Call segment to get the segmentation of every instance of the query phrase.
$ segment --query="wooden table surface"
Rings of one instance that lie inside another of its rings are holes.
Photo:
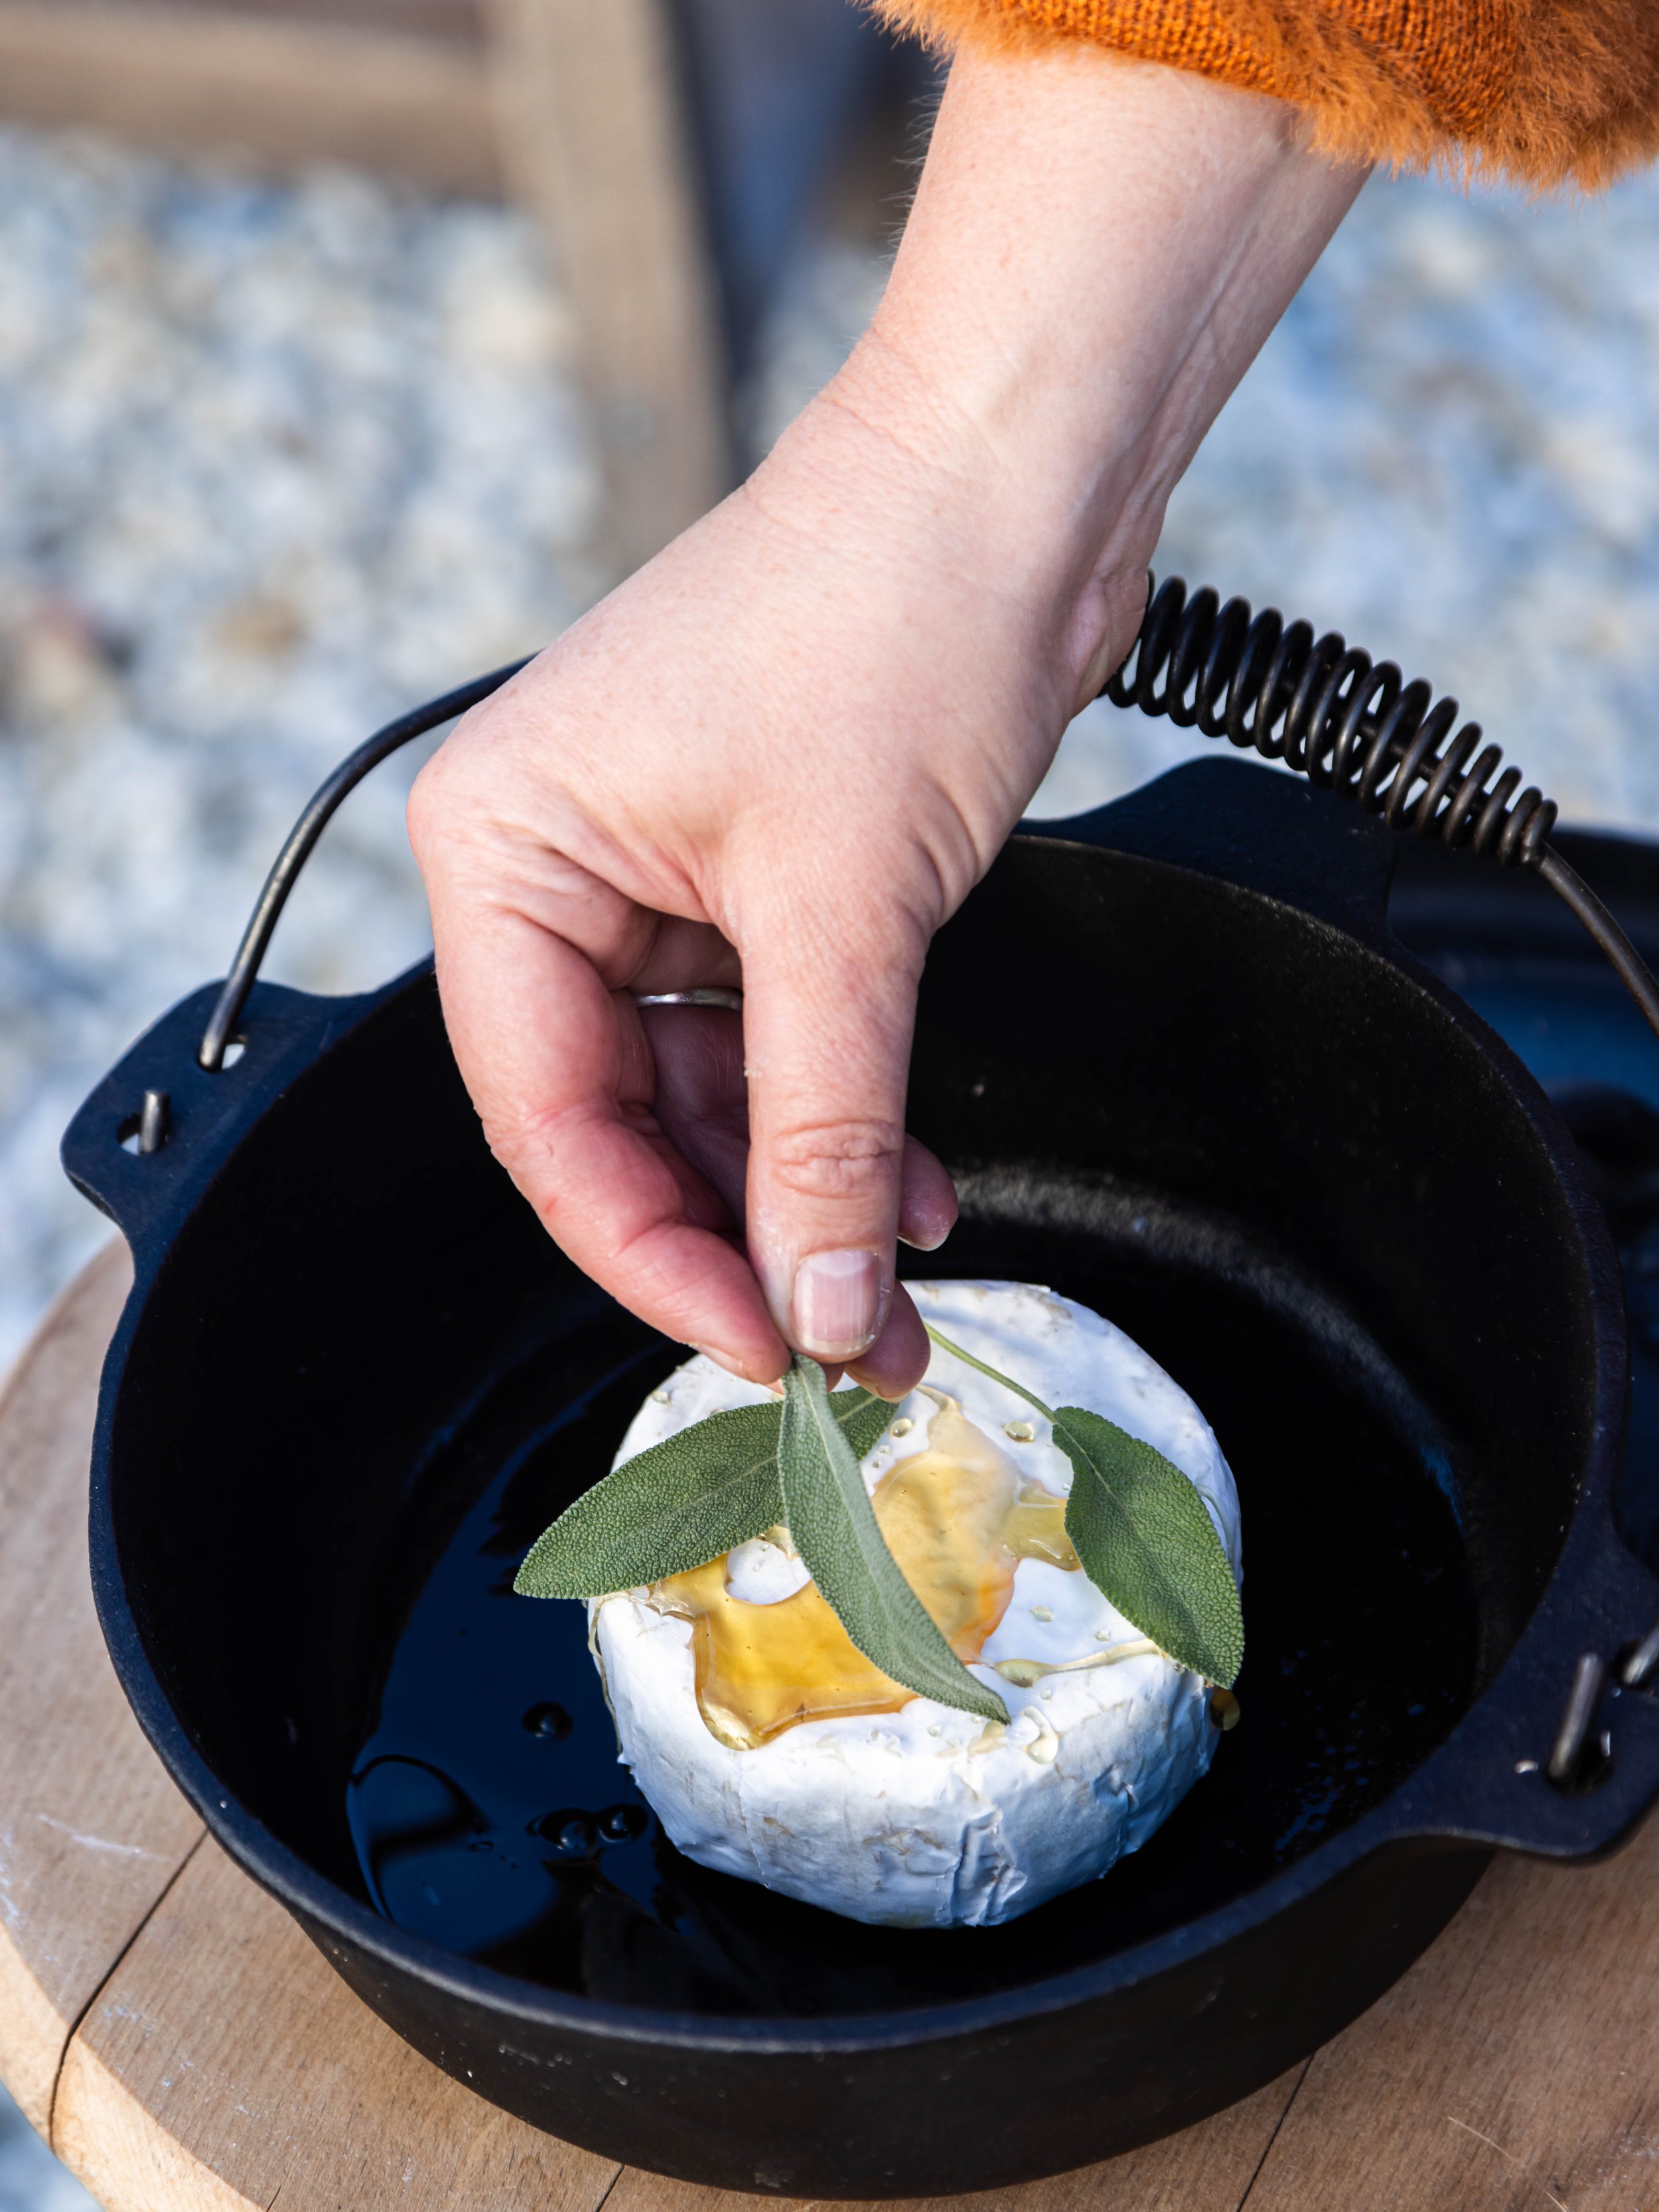
[[[355,2212],[359,2208],[502,2212],[716,2212],[718,2193],[666,2181],[563,2145],[495,2110],[410,2051],[349,1992],[296,1927],[207,1839],[131,1721],[104,1652],[88,1589],[84,1530],[86,1474],[100,1364],[130,1279],[124,1250],[112,1247],[60,1301],[0,1398],[0,2072],[32,2121],[110,2212]],[[1130,2156],[971,2202],[1018,2212],[1659,2212],[1659,1822],[1617,1860],[1585,1872],[1500,1860],[1439,1942],[1372,2011],[1304,2065],[1200,2127]]]

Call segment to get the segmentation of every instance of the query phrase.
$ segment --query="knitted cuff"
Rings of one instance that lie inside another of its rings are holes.
[[[872,0],[883,20],[937,45],[1007,52],[1082,39],[1297,104],[1310,113],[1315,148],[1333,156],[1505,178],[1540,190],[1570,185],[1595,191],[1659,152],[1659,6],[1652,0]]]

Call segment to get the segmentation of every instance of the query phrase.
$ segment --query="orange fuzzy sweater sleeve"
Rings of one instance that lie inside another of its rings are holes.
[[[1501,175],[1534,187],[1597,187],[1659,151],[1659,0],[876,0],[886,21],[945,46],[966,43],[1006,51],[1065,40],[1088,40],[1295,102],[1310,113],[1316,146],[1334,155]]]

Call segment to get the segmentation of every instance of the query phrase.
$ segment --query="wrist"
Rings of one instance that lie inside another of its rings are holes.
[[[962,556],[995,566],[1010,587],[1047,611],[1042,626],[1083,686],[1098,662],[1131,642],[1167,499],[1213,417],[1313,263],[1364,178],[1309,155],[1293,109],[1079,42],[1009,59],[964,53],[954,66],[920,186],[887,290],[870,331],[800,428],[796,453],[848,443],[823,417],[849,417],[891,473],[890,497],[907,488],[965,534]]]
[[[1144,611],[1146,569],[1163,510],[1134,495],[1121,501],[1109,539],[1079,517],[1075,488],[1012,465],[911,363],[889,356],[872,333],[828,387],[801,413],[740,494],[798,542],[830,548],[868,580],[886,574],[901,592],[936,611],[940,650],[971,636],[976,650],[994,652],[1056,742],[1062,727],[1128,650]],[[1126,485],[1134,466],[1126,455]]]
[[[854,434],[884,453],[890,498],[903,494],[956,537],[955,564],[964,577],[991,580],[1030,613],[1032,643],[1080,681],[1108,640],[1121,637],[1117,659],[1128,649],[1144,609],[1146,577],[1174,479],[1157,438],[1105,398],[1069,409],[1051,371],[1037,368],[988,400],[988,375],[975,392],[964,392],[957,374],[961,349],[896,344],[879,319],[817,404],[857,426]]]

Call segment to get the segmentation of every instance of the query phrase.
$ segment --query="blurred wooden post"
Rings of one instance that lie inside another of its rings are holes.
[[[714,283],[667,0],[487,0],[503,169],[519,198],[539,216],[580,334],[584,371],[608,482],[610,517],[601,550],[620,575],[647,560],[730,489],[733,469],[724,362]]]
[[[230,0],[230,5],[199,6],[188,0],[0,0],[0,116],[37,126],[96,129],[170,155],[228,155],[236,164],[286,174],[317,161],[346,162],[439,191],[495,197],[501,191],[496,137],[482,47],[466,6],[428,0],[347,0],[326,11],[273,0]]]

